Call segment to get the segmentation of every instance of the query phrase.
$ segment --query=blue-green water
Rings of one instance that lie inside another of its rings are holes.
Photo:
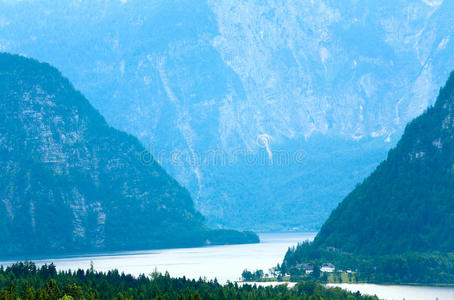
[[[416,286],[385,285],[365,284],[331,284],[328,286],[338,286],[344,289],[354,292],[358,291],[364,294],[375,295],[382,299],[391,300],[433,300],[437,299],[442,300],[454,300],[454,288],[448,287],[438,287]]]
[[[271,233],[269,234],[260,234],[261,244],[215,246],[195,248],[139,251],[108,253],[73,257],[62,257],[34,260],[37,265],[53,262],[59,270],[74,270],[79,268],[88,269],[92,261],[95,269],[99,271],[106,271],[117,268],[119,271],[135,275],[150,274],[156,269],[161,272],[168,271],[172,277],[182,277],[195,278],[204,277],[211,279],[217,278],[220,282],[233,281],[239,280],[242,272],[245,268],[252,270],[261,269],[265,271],[281,263],[288,247],[293,246],[304,240],[313,239],[315,233]],[[6,265],[14,262],[8,261],[0,263]]]
[[[34,260],[38,265],[54,263],[59,270],[74,270],[79,268],[88,269],[92,261],[96,270],[103,271],[114,269],[135,275],[152,273],[156,269],[161,272],[168,271],[172,277],[204,278],[211,279],[217,278],[220,282],[235,281],[240,278],[242,271],[246,268],[250,270],[261,269],[265,271],[281,263],[287,249],[304,240],[311,240],[316,235],[312,233],[269,233],[260,235],[262,243],[258,244],[217,246],[194,248],[105,253],[94,255],[88,255],[50,258]],[[411,286],[380,285],[368,284],[331,284],[354,292],[359,291],[366,294],[377,295],[382,299],[391,300],[443,300],[454,300],[454,288]],[[4,261],[0,264],[5,265],[11,264],[15,261]]]

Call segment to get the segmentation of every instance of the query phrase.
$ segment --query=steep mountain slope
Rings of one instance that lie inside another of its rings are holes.
[[[454,239],[452,234],[454,223],[454,71],[440,92],[435,104],[418,117],[408,124],[402,137],[395,148],[389,151],[387,159],[379,165],[373,173],[353,190],[339,205],[333,212],[313,241],[300,244],[296,247],[289,249],[280,268],[283,273],[290,274],[297,280],[306,279],[314,276],[306,274],[301,265],[309,263],[319,266],[327,262],[333,263],[338,270],[353,270],[347,277],[355,282],[396,283],[452,284],[454,280]],[[315,280],[327,280],[322,276],[315,276]]]
[[[454,73],[452,73],[444,88],[441,89],[436,104],[409,124],[397,146],[389,152],[388,157],[362,184],[356,187],[331,215],[315,239],[314,244],[318,246],[330,246],[349,252],[367,254],[378,254],[401,253],[409,251],[437,251],[450,252],[454,251],[454,239],[452,234],[454,224]]]
[[[7,54],[0,54],[0,189],[0,230],[2,238],[0,245],[0,255],[26,255],[83,251],[115,250],[202,245],[209,243],[222,243],[256,241],[257,237],[253,234],[228,231],[209,231],[203,224],[203,218],[195,209],[189,193],[164,171],[136,138],[108,126],[104,119],[72,85],[53,67],[33,60]]]
[[[335,1],[329,0],[303,1],[252,0],[242,1],[146,0],[38,1],[0,0],[0,49],[31,56],[54,64],[81,89],[112,125],[138,137],[164,167],[192,193],[198,207],[211,224],[267,229],[291,228],[317,229],[339,201],[383,159],[407,122],[422,112],[431,102],[439,87],[453,68],[454,2],[438,0]],[[332,156],[333,144],[339,145]]]

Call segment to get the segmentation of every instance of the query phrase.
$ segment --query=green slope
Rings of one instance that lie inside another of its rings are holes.
[[[347,196],[332,213],[319,232],[313,243],[305,243],[289,250],[284,260],[282,270],[287,273],[302,274],[295,265],[309,262],[320,264],[327,262],[335,263],[338,268],[357,270],[356,279],[364,281],[387,282],[395,282],[454,283],[454,111],[454,73],[452,73],[445,85],[441,90],[435,104],[420,116],[408,124],[402,137],[395,148],[389,151],[387,159],[378,166],[376,170]]]
[[[408,124],[402,137],[396,147],[389,152],[388,156],[366,180],[355,188],[333,212],[320,231],[314,242],[317,246],[331,246],[347,252],[370,254],[379,254],[400,253],[408,251],[454,251],[454,178],[454,72],[440,93],[434,106],[428,109],[425,113]]]
[[[0,245],[0,255],[4,256],[113,250],[123,250],[195,246],[208,244],[249,242],[259,240],[255,234],[226,231],[213,232],[204,226],[202,217],[195,209],[189,193],[164,171],[136,138],[108,126],[104,119],[89,103],[54,67],[24,57],[0,54],[0,184],[0,231],[3,239]]]

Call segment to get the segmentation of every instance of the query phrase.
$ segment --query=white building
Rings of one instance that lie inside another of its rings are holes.
[[[329,263],[325,263],[321,266],[320,270],[321,272],[325,272],[330,273],[334,272],[335,268],[335,266],[333,264]]]

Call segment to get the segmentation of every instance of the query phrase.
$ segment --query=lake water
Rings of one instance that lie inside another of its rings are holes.
[[[271,268],[282,262],[284,256],[288,248],[304,240],[312,240],[316,233],[272,233],[272,234],[260,234],[261,244],[215,246],[195,248],[139,251],[107,253],[103,254],[72,257],[64,257],[48,259],[32,260],[38,265],[54,263],[59,270],[67,270],[88,269],[92,260],[96,271],[106,271],[114,269],[134,275],[149,274],[156,269],[161,272],[168,271],[172,277],[203,278],[212,279],[217,278],[219,282],[234,281],[239,280],[242,272],[246,268],[250,270],[262,269],[266,272]],[[8,261],[0,264],[7,265],[14,262]]]
[[[121,272],[137,275],[144,274],[148,275],[156,269],[161,272],[168,271],[172,277],[203,278],[212,279],[217,278],[219,282],[234,281],[239,279],[244,269],[254,270],[261,269],[266,272],[271,268],[282,262],[284,256],[288,248],[304,240],[313,240],[315,233],[271,233],[273,234],[260,234],[261,244],[216,246],[195,248],[103,253],[103,254],[53,258],[33,260],[38,265],[54,263],[59,270],[65,270],[88,269],[92,261],[95,269],[99,271],[107,271],[113,269],[117,269]],[[377,295],[382,299],[391,300],[435,300],[438,296],[438,300],[454,300],[454,288],[403,286],[393,286],[366,284],[332,284],[328,286],[338,286],[354,292],[359,291],[364,294]],[[8,265],[14,263],[13,261],[2,261],[0,265]]]
[[[392,300],[434,300],[438,298],[440,300],[454,300],[454,288],[448,287],[431,287],[409,286],[384,285],[366,284],[330,284],[327,286],[337,286],[353,292],[359,291],[363,294],[376,295],[381,299]]]

